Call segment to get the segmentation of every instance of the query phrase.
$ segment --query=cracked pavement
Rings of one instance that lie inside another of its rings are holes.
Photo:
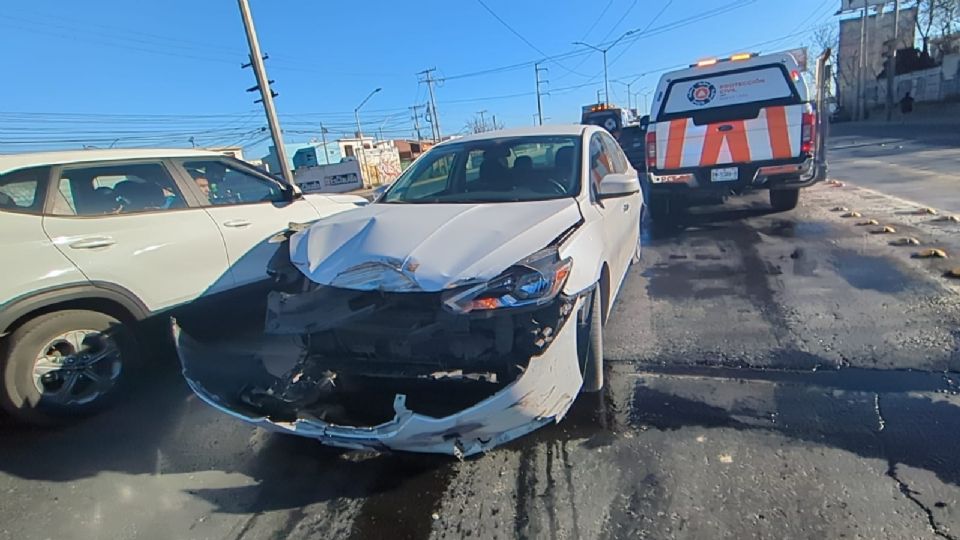
[[[960,257],[960,226],[915,213],[920,204],[850,183],[842,187],[818,186],[805,192],[796,212],[770,214],[762,194],[694,211],[683,227],[647,235],[643,260],[631,270],[606,329],[607,389],[598,395],[580,397],[565,420],[482,456],[462,462],[435,456],[338,451],[308,440],[263,433],[212,410],[191,396],[165,348],[120,407],[61,430],[31,430],[0,424],[0,539],[67,538],[229,539],[296,538],[919,538],[960,538],[960,322],[959,282],[941,276],[952,260],[912,259],[917,247],[889,245],[904,234]],[[896,228],[896,235],[875,235],[855,222],[869,219]],[[838,205],[863,213],[861,219],[842,219]]]

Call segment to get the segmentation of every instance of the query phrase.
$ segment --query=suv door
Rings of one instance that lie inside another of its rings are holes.
[[[41,167],[14,171],[0,175],[0,243],[9,262],[3,265],[3,278],[0,282],[0,312],[6,303],[34,292],[69,284],[86,283],[86,278],[51,242],[43,230],[42,215],[43,202],[49,177],[49,168]],[[7,322],[13,321],[0,314],[0,318]],[[0,325],[0,334],[4,331],[4,327]]]
[[[318,220],[320,215],[316,208],[302,197],[291,196],[291,188],[237,161],[224,158],[207,158],[179,161],[180,172],[194,191],[200,203],[218,226],[226,246],[232,276],[237,286],[263,281],[269,278],[266,272],[269,262],[281,244],[269,241],[272,237],[287,229],[291,222],[308,222]]]
[[[181,190],[162,161],[87,163],[54,168],[52,185],[47,196],[43,228],[56,247],[92,282],[119,286],[133,293],[152,311],[163,309],[232,287],[233,279],[229,274],[225,247],[215,224],[195,200]]]

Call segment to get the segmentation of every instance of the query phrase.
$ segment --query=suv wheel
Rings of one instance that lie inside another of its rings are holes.
[[[116,319],[102,313],[83,310],[67,310],[38,316],[19,327],[8,337],[4,353],[0,360],[2,371],[2,385],[0,389],[0,405],[17,420],[37,424],[51,424],[67,418],[91,414],[106,406],[117,393],[137,354],[137,346],[131,331]]]
[[[784,189],[780,190],[770,190],[769,194],[771,206],[777,211],[786,211],[794,209],[797,206],[799,198],[799,189]]]

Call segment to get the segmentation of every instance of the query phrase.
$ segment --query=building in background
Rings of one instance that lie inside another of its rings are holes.
[[[335,143],[329,143],[325,145],[322,142],[313,140],[308,146],[296,150],[292,159],[295,170],[305,167],[311,167],[321,165],[326,165],[339,163],[343,157],[339,145]]]
[[[839,40],[837,63],[838,103],[851,114],[857,109],[858,84],[861,43],[861,16],[851,17],[840,21]],[[879,15],[874,14],[867,17],[865,26],[866,30],[863,49],[865,65],[863,72],[864,85],[863,92],[868,103],[875,104],[878,99],[877,95],[867,96],[868,87],[876,87],[874,83],[884,69],[886,42],[894,39],[894,14],[892,9]],[[897,26],[897,49],[914,48],[917,11],[916,6],[900,10]]]
[[[276,147],[272,145],[268,149],[268,154],[261,159],[267,170],[273,174],[280,175],[282,170],[279,163],[279,159],[277,155]],[[311,147],[312,143],[307,142],[305,143],[285,143],[284,146],[288,162],[287,161],[286,166],[290,171],[295,169],[293,158],[297,151],[303,148]]]
[[[305,192],[341,193],[361,189],[363,185],[360,174],[359,160],[347,159],[342,162],[326,165],[321,165],[305,167],[298,167],[294,172],[295,183]]]
[[[402,171],[400,156],[398,148],[394,141],[378,141],[371,137],[365,137],[361,139],[355,138],[342,138],[337,141],[344,159],[353,158],[359,162],[364,187],[376,186],[392,182]]]
[[[394,144],[397,148],[402,169],[406,169],[407,166],[420,155],[425,152],[435,144],[431,141],[421,140],[393,140]]]

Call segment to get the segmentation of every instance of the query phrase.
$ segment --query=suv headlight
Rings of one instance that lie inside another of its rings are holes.
[[[468,313],[473,311],[520,307],[546,304],[553,300],[561,290],[572,269],[572,259],[568,258],[561,260],[557,248],[551,247],[539,251],[513,265],[497,277],[485,283],[449,291],[442,296],[445,308],[456,313]]]

